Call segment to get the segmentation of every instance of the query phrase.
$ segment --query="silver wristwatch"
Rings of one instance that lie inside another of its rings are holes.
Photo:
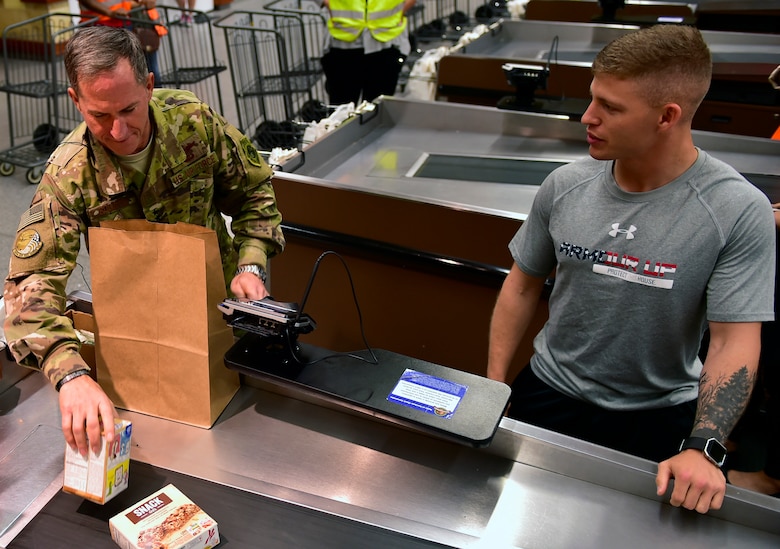
[[[247,272],[251,273],[260,278],[264,285],[266,283],[267,275],[263,268],[256,264],[238,265],[234,277],[242,273]]]

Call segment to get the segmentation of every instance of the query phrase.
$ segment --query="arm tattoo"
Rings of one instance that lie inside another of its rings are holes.
[[[742,366],[729,377],[722,375],[713,380],[710,376],[703,372],[700,379],[700,389],[697,412],[692,433],[693,436],[713,437],[724,442],[747,406],[756,378],[755,372],[751,372],[746,366]]]

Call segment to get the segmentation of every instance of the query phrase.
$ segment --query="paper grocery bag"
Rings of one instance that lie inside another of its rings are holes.
[[[216,233],[212,230],[186,223],[168,224],[153,223],[145,220],[121,220],[101,223],[100,227],[89,229],[90,258],[94,312],[96,328],[96,359],[99,383],[117,407],[207,428],[211,427],[239,388],[239,374],[224,367],[224,355],[233,343],[232,329],[226,324],[217,306],[227,295]]]

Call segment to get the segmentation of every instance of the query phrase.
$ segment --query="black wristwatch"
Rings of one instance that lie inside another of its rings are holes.
[[[679,451],[690,449],[694,449],[702,451],[705,457],[718,467],[721,468],[725,462],[727,453],[727,449],[721,442],[714,438],[692,437],[688,437],[682,441]]]

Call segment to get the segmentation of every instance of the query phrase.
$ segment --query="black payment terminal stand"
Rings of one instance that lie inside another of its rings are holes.
[[[314,321],[307,316],[298,313],[296,304],[275,302],[267,298],[258,301],[238,303],[230,298],[219,306],[229,324],[247,331],[227,352],[224,359],[227,367],[240,373],[263,380],[293,397],[297,394],[310,400],[322,402],[474,447],[487,447],[495,434],[509,400],[511,390],[508,385],[484,377],[380,349],[348,354],[338,353],[296,341],[298,334],[314,329]],[[274,316],[269,322],[269,306]]]

